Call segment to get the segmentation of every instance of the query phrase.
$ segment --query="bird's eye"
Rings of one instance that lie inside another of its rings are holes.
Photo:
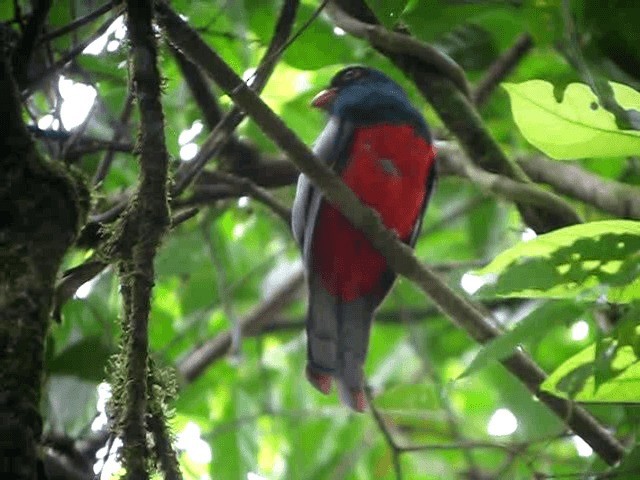
[[[362,71],[359,69],[350,69],[352,70],[347,70],[343,75],[343,81],[347,82],[352,81],[358,78],[362,75]]]

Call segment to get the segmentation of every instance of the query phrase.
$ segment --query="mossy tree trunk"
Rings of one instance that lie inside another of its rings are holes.
[[[42,420],[39,412],[45,340],[48,328],[56,274],[66,251],[72,245],[79,226],[85,219],[89,196],[83,182],[64,166],[46,161],[38,152],[24,125],[21,113],[20,97],[12,76],[8,55],[2,55],[0,62],[0,90],[4,98],[0,101],[0,211],[0,478],[31,479],[37,478],[39,452],[38,448],[42,427]],[[5,46],[0,37],[0,50],[7,52]]]

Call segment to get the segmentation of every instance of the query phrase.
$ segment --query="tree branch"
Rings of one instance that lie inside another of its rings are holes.
[[[148,324],[151,292],[154,282],[154,258],[161,239],[169,225],[169,214],[167,184],[168,162],[164,132],[164,118],[160,101],[160,77],[157,65],[157,50],[152,24],[153,9],[151,0],[127,0],[127,28],[131,42],[130,61],[132,84],[140,113],[140,181],[134,200],[130,202],[111,240],[111,250],[117,257],[125,313],[123,317],[124,373],[127,377],[118,379],[121,383],[114,386],[114,404],[120,409],[117,424],[120,428],[124,447],[122,458],[127,471],[126,479],[148,479],[149,454],[146,418],[149,412],[148,383]]]
[[[318,161],[310,150],[282,121],[233,71],[216,53],[211,50],[187,24],[164,3],[158,4],[159,22],[172,42],[190,58],[205,69],[206,74],[231,96],[235,103],[250,115],[261,130],[277,144],[323,193],[328,201],[339,209],[351,223],[363,232],[373,245],[386,259],[389,266],[397,273],[410,279],[424,291],[452,321],[479,342],[484,343],[501,333],[492,320],[468,300],[458,295],[449,287],[429,268],[419,263],[408,246],[399,241],[394,233],[385,228],[379,216],[371,209],[363,205],[358,198],[329,167]],[[523,352],[517,351],[502,363],[579,435],[608,463],[615,464],[621,457],[624,450],[615,438],[606,431],[587,411],[570,401],[554,397],[541,391],[540,385],[547,375]]]
[[[60,58],[42,72],[35,78],[30,78],[26,80],[22,90],[23,96],[29,96],[36,89],[54,75],[61,69],[78,56],[85,50],[87,46],[107,31],[107,30],[121,12],[121,7],[116,9],[115,14],[99,26],[97,30],[91,35],[72,48]]]
[[[536,157],[523,157],[517,160],[519,164],[534,181],[544,183],[549,185],[558,192],[596,207],[617,217],[640,220],[640,192],[637,187],[614,181],[605,179],[599,176],[588,172],[577,165],[571,163],[551,160],[538,156]]]
[[[335,2],[330,2],[327,7],[327,12],[334,20],[339,19],[335,22],[341,28],[355,36],[367,40],[371,45],[396,54],[409,54],[419,60],[432,71],[448,79],[466,96],[470,96],[469,88],[464,71],[456,62],[435,47],[407,35],[390,31],[381,26],[362,22],[351,16],[343,14]]]
[[[506,176],[488,172],[474,165],[464,156],[443,148],[439,148],[440,152],[438,159],[444,163],[449,172],[467,178],[474,184],[485,190],[502,196],[519,204],[543,207],[551,207],[561,214],[564,218],[573,219],[573,223],[580,223],[582,220],[571,206],[560,197],[529,182],[525,183],[516,181]]]
[[[400,455],[403,452],[394,439],[388,427],[374,403],[370,389],[367,387],[365,391],[367,402],[370,407],[371,413],[378,427],[391,451],[395,474],[396,476],[396,480],[400,480],[403,478]]]
[[[45,346],[56,274],[67,250],[71,246],[89,207],[89,194],[81,177],[58,163],[48,162],[41,156],[24,124],[18,88],[10,66],[11,56],[8,41],[10,27],[0,24],[0,90],[3,96],[0,107],[0,206],[0,326],[0,478],[31,480],[37,477],[37,466],[40,459],[39,448],[42,425],[40,410]]]
[[[219,122],[204,142],[195,158],[191,162],[183,164],[177,172],[173,195],[179,195],[197,176],[209,159],[219,154],[225,147],[233,132],[246,116],[239,107],[234,106]],[[276,24],[273,37],[256,70],[255,76],[251,85],[256,92],[260,93],[266,84],[278,61],[291,32],[300,0],[285,0]],[[201,68],[204,66],[194,63]]]
[[[94,175],[93,182],[94,186],[101,184],[106,177],[110,169],[117,150],[114,145],[116,145],[120,142],[127,132],[127,130],[129,119],[133,110],[133,95],[131,91],[129,91],[125,100],[124,106],[120,115],[119,121],[115,127],[111,141],[105,154],[98,166]]]
[[[303,271],[299,270],[290,275],[289,279],[269,297],[262,302],[250,313],[239,321],[241,331],[243,336],[252,335],[254,331],[258,331],[292,300],[304,283]],[[230,332],[226,331],[203,344],[187,354],[178,364],[177,369],[181,376],[188,382],[192,382],[212,363],[226,354],[232,346],[232,336]]]
[[[266,206],[283,220],[286,224],[290,224],[290,209],[279,201],[267,190],[256,185],[249,179],[236,176],[232,174],[220,171],[210,171],[207,178],[217,180],[218,185],[208,185],[198,184],[195,189],[195,195],[202,194],[206,194],[208,187],[215,187],[221,185],[228,186],[232,188],[236,196],[246,195],[258,201]]]
[[[30,18],[23,30],[17,45],[13,52],[12,60],[14,77],[19,88],[21,89],[26,85],[29,80],[29,69],[38,38],[41,33],[50,9],[52,5],[52,0],[43,0],[38,2],[34,3],[34,9]]]
[[[474,90],[472,96],[473,103],[478,107],[484,104],[502,81],[513,71],[525,56],[533,48],[533,38],[528,33],[524,33],[517,38],[514,44],[495,61],[488,69],[483,78],[479,81]]]
[[[111,10],[117,2],[110,1],[93,11],[83,16],[72,21],[60,28],[42,35],[38,42],[42,43],[49,41],[74,31],[93,21]]]

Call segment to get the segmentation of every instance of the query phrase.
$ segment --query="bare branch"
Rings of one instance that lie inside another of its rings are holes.
[[[127,125],[133,109],[133,95],[131,91],[129,91],[117,125],[113,133],[112,144],[116,144],[121,141],[127,131]],[[93,185],[99,185],[106,177],[111,167],[117,149],[110,145],[98,166],[94,175],[93,181]]]
[[[525,56],[533,48],[533,38],[528,33],[524,33],[517,38],[514,44],[495,61],[488,69],[484,76],[478,83],[472,94],[472,99],[476,106],[482,106],[488,99],[498,86],[517,66]]]
[[[401,465],[400,454],[402,453],[402,449],[397,445],[389,428],[385,422],[373,401],[370,389],[366,387],[365,392],[367,398],[367,402],[370,408],[373,417],[387,444],[391,450],[395,473],[397,480],[401,480],[403,477]]]
[[[209,171],[208,177],[216,180],[220,183],[228,185],[234,188],[238,194],[248,196],[262,203],[269,208],[283,220],[288,225],[290,221],[290,209],[279,201],[268,191],[256,185],[250,179],[235,176],[235,175],[219,171]],[[203,190],[207,186],[200,184],[196,187],[196,192]]]
[[[87,46],[107,31],[110,25],[114,22],[116,17],[121,13],[123,7],[119,7],[113,16],[103,23],[94,33],[72,48],[66,53],[35,78],[29,78],[22,89],[23,96],[28,97],[31,93],[45,82],[52,76],[56,74],[70,62],[78,56],[85,50]]]
[[[610,180],[604,179],[581,168],[576,164],[551,160],[538,156],[517,159],[520,165],[534,181],[544,183],[549,185],[558,192],[589,204],[618,217],[631,219],[640,220],[640,192],[637,187]]]
[[[287,305],[290,303],[304,283],[304,276],[302,270],[292,273],[288,280],[275,292],[239,322],[243,335],[251,335],[254,331],[258,330]],[[209,365],[226,354],[232,346],[232,334],[227,331],[208,341],[195,349],[179,362],[177,370],[188,382],[195,380]]]
[[[82,17],[78,18],[58,29],[47,33],[41,36],[38,42],[43,43],[59,37],[78,29],[87,24],[90,23],[104,14],[110,11],[114,6],[116,2],[109,2],[102,6]]]
[[[524,183],[513,180],[503,175],[487,172],[468,161],[465,156],[455,153],[447,155],[446,148],[439,148],[440,152],[439,159],[445,163],[447,170],[451,173],[468,178],[474,184],[485,190],[499,195],[520,204],[544,207],[551,207],[560,213],[564,218],[573,219],[574,224],[583,221],[565,200],[551,192],[542,189],[533,183]]]
[[[185,190],[190,183],[195,179],[209,159],[216,156],[223,150],[236,127],[242,122],[246,115],[238,107],[234,107],[219,122],[204,142],[195,158],[187,164],[183,164],[177,172],[173,193],[174,197]],[[276,24],[274,35],[256,70],[255,76],[251,85],[256,92],[261,92],[268,80],[282,52],[282,48],[286,44],[294,22],[300,0],[285,0],[280,15]],[[204,67],[193,62],[200,67]]]

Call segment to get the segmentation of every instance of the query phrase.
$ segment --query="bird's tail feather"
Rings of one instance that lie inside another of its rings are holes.
[[[364,393],[364,374],[363,369],[368,348],[370,330],[374,311],[377,305],[376,298],[365,296],[346,302],[341,301],[324,288],[317,277],[313,275],[309,279],[309,305],[307,323],[307,344],[308,362],[306,370],[307,378],[313,386],[326,395],[331,391],[332,376],[336,381],[341,401],[354,410],[361,412],[366,409],[366,399]]]
[[[355,300],[341,303],[338,308],[339,329],[338,338],[338,370],[336,378],[341,401],[354,410],[361,412],[366,409],[366,399],[364,393],[364,365],[368,349],[370,330],[374,311],[377,304],[374,299],[367,296],[363,296]]]
[[[306,375],[311,384],[323,393],[328,394],[331,388],[331,377],[336,374],[338,366],[338,332],[337,299],[326,291],[316,276],[312,275],[309,279],[309,299],[308,316],[306,324],[307,334],[307,348],[308,364],[306,370]]]

